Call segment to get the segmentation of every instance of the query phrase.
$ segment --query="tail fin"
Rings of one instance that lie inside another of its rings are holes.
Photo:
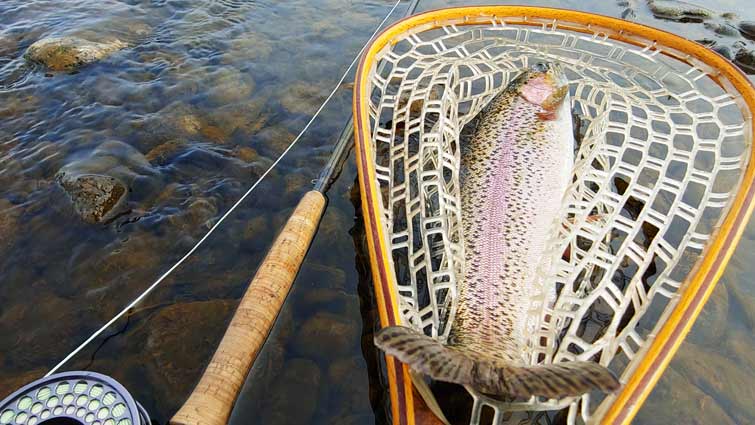
[[[428,375],[436,380],[467,385],[487,394],[528,398],[533,395],[554,398],[578,396],[593,390],[612,392],[619,388],[619,382],[608,369],[595,363],[578,361],[538,366],[517,366],[504,364],[496,360],[473,355],[443,344],[425,335],[407,327],[391,326],[380,330],[375,337],[375,344],[388,354],[394,356],[415,370]]]

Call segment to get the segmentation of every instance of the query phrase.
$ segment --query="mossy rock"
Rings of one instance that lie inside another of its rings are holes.
[[[48,69],[54,71],[73,71],[84,65],[101,60],[117,51],[127,47],[126,43],[117,39],[100,42],[94,42],[75,37],[55,37],[40,40],[32,44],[27,50],[25,57],[30,61],[44,65]]]

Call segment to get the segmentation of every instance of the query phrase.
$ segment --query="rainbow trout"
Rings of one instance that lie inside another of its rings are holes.
[[[481,392],[511,398],[537,396],[556,398],[581,395],[592,390],[615,391],[619,385],[617,379],[604,367],[593,362],[576,361],[534,366],[528,365],[524,356],[527,341],[535,326],[527,324],[527,312],[532,296],[543,291],[554,294],[556,288],[544,282],[537,269],[546,252],[548,238],[556,228],[560,204],[571,178],[574,156],[574,140],[567,81],[558,65],[538,64],[526,70],[514,80],[485,107],[468,149],[462,155],[461,205],[465,258],[459,289],[457,313],[452,323],[447,345],[410,328],[398,326],[383,328],[375,337],[376,345],[412,368],[437,380],[467,385]]]

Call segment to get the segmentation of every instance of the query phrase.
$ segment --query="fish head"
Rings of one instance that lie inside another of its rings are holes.
[[[557,63],[540,62],[533,65],[527,69],[514,80],[513,86],[521,97],[531,103],[542,107],[544,112],[554,112],[563,102],[568,96],[568,82],[561,66]]]

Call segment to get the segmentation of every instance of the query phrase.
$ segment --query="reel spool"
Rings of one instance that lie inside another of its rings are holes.
[[[125,388],[112,378],[95,372],[74,371],[56,374],[29,383],[0,402],[0,424],[5,425],[151,425],[151,421],[147,412],[129,393]]]

